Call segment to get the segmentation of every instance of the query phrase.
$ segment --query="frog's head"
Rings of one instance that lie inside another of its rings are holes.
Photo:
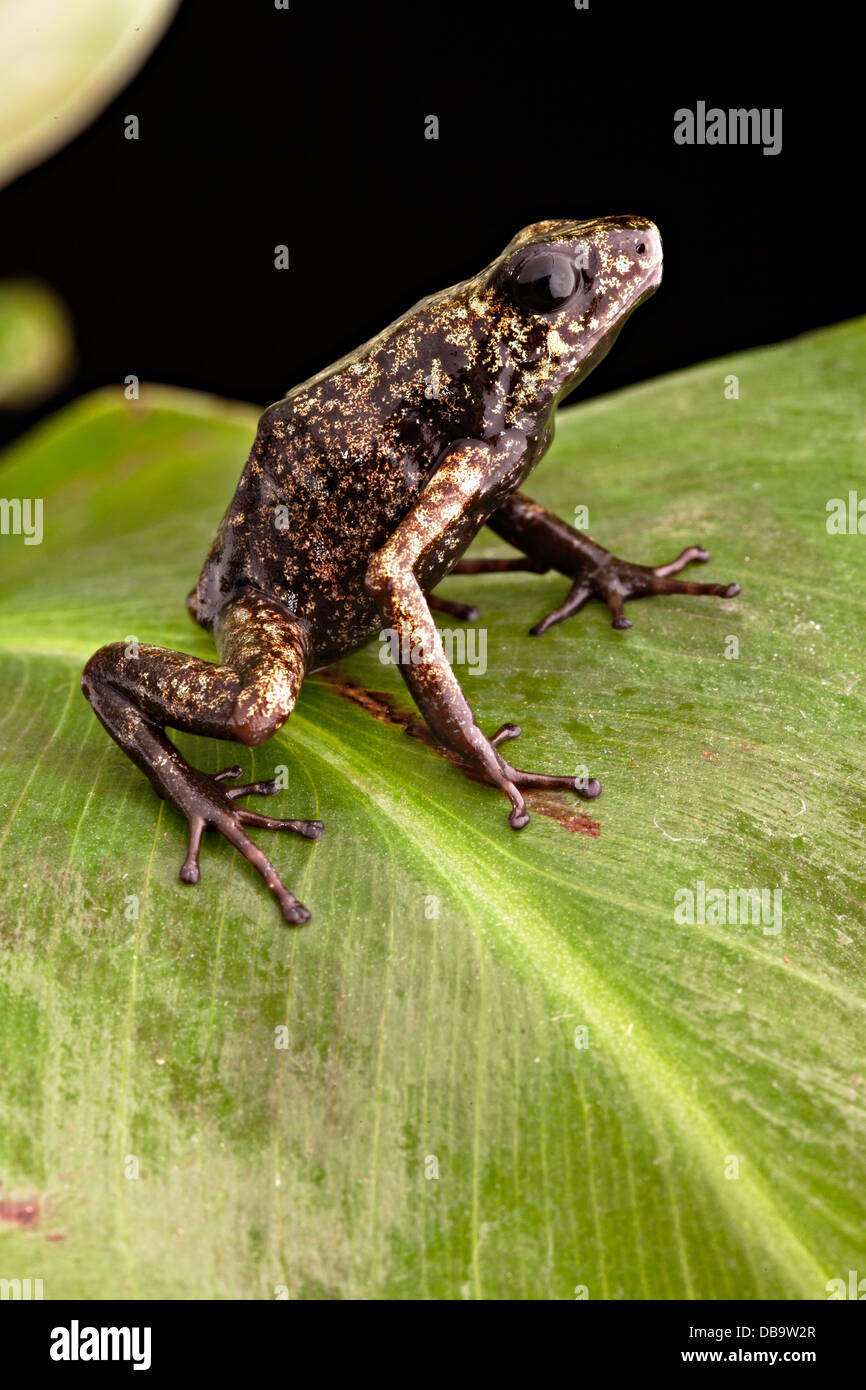
[[[573,388],[609,350],[628,315],[657,289],[663,272],[660,234],[651,220],[633,217],[608,217],[585,222],[555,221],[536,223],[519,233],[481,278],[482,292],[497,310],[498,337],[507,341],[512,360],[527,374],[525,398],[558,398]]]

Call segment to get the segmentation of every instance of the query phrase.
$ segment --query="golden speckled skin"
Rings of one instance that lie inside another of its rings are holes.
[[[536,463],[552,440],[554,406],[605,354],[628,315],[660,283],[662,246],[655,227],[643,218],[539,222],[521,232],[492,264],[476,276],[424,300],[360,349],[298,386],[264,412],[249,459],[189,605],[200,623],[210,626],[241,590],[251,586],[279,603],[310,629],[314,665],[321,665],[359,646],[378,630],[381,616],[363,581],[370,561],[405,517],[453,444],[462,439],[493,441],[506,430],[520,430],[527,444],[515,488]],[[562,309],[546,313],[528,311],[513,298],[514,273],[530,252],[553,247],[586,268],[579,289]],[[427,593],[457,560],[492,510],[482,505],[466,515],[446,554],[425,564],[421,585]]]

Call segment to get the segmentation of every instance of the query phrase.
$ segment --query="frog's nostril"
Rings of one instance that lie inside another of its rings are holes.
[[[636,252],[639,256],[645,254],[646,250],[646,246],[644,242],[639,242],[636,247]]]

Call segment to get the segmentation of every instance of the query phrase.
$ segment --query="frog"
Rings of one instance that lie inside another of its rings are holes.
[[[677,593],[735,598],[740,586],[675,578],[686,565],[711,559],[705,547],[690,544],[671,562],[652,567],[623,560],[525,494],[524,481],[552,444],[557,407],[608,353],[628,318],[662,283],[661,235],[652,220],[636,216],[607,216],[586,220],[545,220],[526,226],[481,273],[421,300],[371,340],[300,384],[263,412],[239,482],[187,602],[188,614],[212,636],[217,662],[154,645],[108,643],[88,660],[81,679],[83,692],[106,731],[189,826],[180,879],[187,886],[199,882],[203,832],[215,829],[247,859],[274,895],[287,925],[309,922],[310,910],[288,889],[250,830],[288,831],[315,842],[325,829],[318,819],[275,818],[238,803],[245,797],[282,791],[279,777],[243,784],[238,763],[210,775],[191,766],[168,736],[169,729],[256,747],[275,735],[291,716],[305,677],[342,660],[385,631],[398,634],[399,670],[437,748],[508,799],[510,828],[522,831],[530,821],[526,792],[568,791],[588,802],[602,792],[597,776],[528,771],[509,763],[501,747],[522,735],[520,725],[506,722],[489,735],[482,730],[450,664],[433,613],[472,617],[478,609],[435,594],[446,575],[556,571],[571,582],[565,598],[530,629],[534,637],[576,616],[591,599],[604,602],[618,631],[632,626],[623,608],[628,600]],[[463,557],[483,526],[514,548],[511,559]]]

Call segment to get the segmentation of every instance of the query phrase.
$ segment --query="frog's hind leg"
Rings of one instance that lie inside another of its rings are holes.
[[[267,817],[236,804],[238,799],[252,793],[271,794],[279,789],[275,780],[227,788],[222,784],[242,774],[236,765],[212,776],[192,768],[165,735],[166,727],[255,746],[276,732],[290,715],[309,663],[311,644],[305,627],[280,607],[252,592],[235,602],[224,612],[217,634],[222,661],[219,665],[163,648],[140,644],[134,654],[121,642],[99,649],[85,666],[81,686],[103,726],[152,783],[156,791],[186,817],[189,825],[189,848],[179,876],[186,883],[199,881],[198,857],[204,831],[209,825],[219,831],[249,860],[278,899],[285,920],[295,925],[309,920],[310,912],[291,894],[264,853],[247,835],[245,827],[292,831],[312,840],[324,833],[321,822]]]

